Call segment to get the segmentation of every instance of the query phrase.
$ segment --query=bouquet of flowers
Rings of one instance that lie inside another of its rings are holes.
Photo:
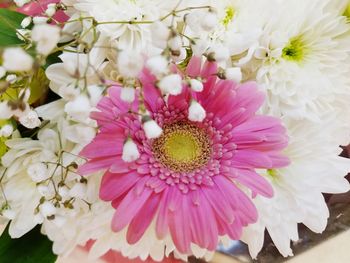
[[[350,5],[348,0],[175,0],[16,0],[3,4],[0,14],[0,219],[7,227],[0,239],[1,262],[10,262],[9,256],[21,257],[21,252],[12,248],[20,241],[35,262],[47,255],[46,262],[55,262],[55,255],[68,256],[76,247],[89,245],[89,256],[96,260],[111,251],[118,251],[125,257],[161,261],[170,255],[186,261],[189,256],[210,260],[219,243],[225,245],[231,240],[241,240],[248,245],[251,256],[255,258],[262,248],[266,230],[281,254],[286,257],[293,255],[290,243],[298,240],[297,224],[301,223],[319,234],[326,228],[329,212],[322,193],[341,193],[349,191],[349,183],[344,177],[350,170],[350,160],[339,156],[342,146],[350,143],[350,48]]]

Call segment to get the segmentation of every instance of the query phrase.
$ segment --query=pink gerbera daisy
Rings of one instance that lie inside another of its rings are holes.
[[[274,194],[268,182],[255,171],[255,169],[271,169],[288,165],[288,160],[281,155],[281,151],[287,144],[285,130],[278,119],[255,114],[264,101],[264,94],[258,91],[255,83],[251,82],[240,85],[228,80],[217,79],[217,65],[213,62],[205,62],[202,68],[201,59],[196,57],[191,59],[184,76],[203,79],[204,87],[202,92],[194,92],[184,83],[182,94],[175,96],[170,95],[165,102],[156,84],[156,78],[145,69],[140,77],[142,85],[141,96],[130,105],[120,99],[121,87],[111,87],[107,96],[102,99],[98,106],[99,112],[91,114],[99,126],[99,132],[93,141],[80,153],[87,158],[88,162],[80,167],[80,173],[87,174],[103,169],[107,170],[103,178],[100,190],[101,200],[110,201],[116,210],[112,222],[112,229],[117,232],[127,228],[127,243],[134,244],[139,240],[153,221],[155,222],[157,238],[164,239],[169,233],[179,253],[191,254],[191,244],[195,244],[204,249],[215,250],[220,236],[228,235],[232,239],[240,239],[242,227],[257,221],[257,210],[246,193],[259,194],[270,198]],[[142,100],[151,117],[164,130],[158,138],[148,139],[137,114]],[[192,100],[199,103],[206,111],[205,118],[200,122],[188,121],[188,111]],[[126,138],[131,139],[136,144],[139,155],[135,161],[125,162],[122,157]]]

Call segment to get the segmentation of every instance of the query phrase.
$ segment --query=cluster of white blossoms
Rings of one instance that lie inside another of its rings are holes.
[[[341,151],[340,145],[347,145],[350,141],[350,22],[347,16],[350,4],[348,0],[297,0],[293,1],[271,0],[178,0],[62,0],[48,5],[40,14],[25,17],[17,31],[17,37],[26,43],[21,47],[8,47],[3,50],[0,62],[0,219],[11,222],[9,232],[13,239],[22,236],[38,224],[42,224],[42,230],[53,242],[54,253],[67,256],[78,245],[84,246],[89,240],[96,240],[90,251],[91,257],[98,258],[112,249],[119,251],[126,257],[160,260],[172,253],[183,260],[188,256],[178,252],[172,240],[158,240],[155,231],[149,230],[134,246],[127,243],[126,232],[114,233],[110,226],[114,210],[109,204],[98,199],[101,173],[82,178],[77,172],[77,166],[85,162],[78,152],[96,136],[97,124],[90,116],[108,88],[117,84],[123,86],[119,97],[126,103],[138,105],[137,111],[147,138],[158,138],[163,132],[147,111],[143,99],[139,77],[145,68],[154,75],[158,87],[166,102],[168,96],[181,94],[184,81],[193,92],[202,92],[204,80],[182,75],[174,69],[174,63],[180,68],[186,66],[191,56],[203,57],[220,65],[216,76],[239,83],[245,81],[256,81],[267,98],[261,112],[280,118],[286,128],[290,141],[285,153],[292,163],[285,168],[260,171],[274,189],[274,198],[251,197],[259,212],[259,219],[255,224],[245,227],[242,240],[248,244],[252,257],[256,257],[263,246],[266,229],[282,256],[293,256],[290,243],[298,240],[297,224],[301,223],[319,234],[326,228],[329,212],[322,193],[341,193],[349,190],[349,184],[344,177],[350,170],[350,160],[338,156]],[[31,84],[42,75],[49,81],[49,90],[39,95],[43,97],[49,93],[58,98],[48,103],[39,103]],[[188,111],[188,120],[201,123],[206,118],[206,111],[198,101],[192,98]],[[131,162],[141,157],[136,145],[129,136],[124,143],[122,160]],[[214,253],[192,245],[192,255],[209,258]],[[69,18],[66,22],[55,18],[56,12],[63,10]],[[48,63],[51,54],[59,54],[56,63]],[[22,135],[23,128],[31,131],[30,137]],[[31,1],[15,1],[19,7]]]

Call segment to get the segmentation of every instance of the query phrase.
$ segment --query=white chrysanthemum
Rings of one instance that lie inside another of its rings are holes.
[[[346,22],[346,18],[340,16],[326,7],[330,0],[315,1],[317,0],[306,1],[298,0],[281,3],[275,6],[277,12],[271,19],[267,20],[260,41],[260,46],[255,51],[256,59],[246,66],[246,71],[256,72],[256,79],[267,91],[266,111],[276,116],[283,116],[294,119],[308,118],[315,121],[319,120],[319,116],[330,110],[336,105],[345,101],[350,99],[349,79],[350,41],[350,25]]]
[[[274,243],[284,257],[293,255],[290,245],[291,240],[298,241],[298,233],[297,224],[302,223],[316,233],[320,233],[326,228],[329,212],[322,193],[342,193],[349,190],[349,184],[344,177],[350,169],[350,160],[342,157],[338,157],[341,151],[333,135],[336,127],[329,125],[315,125],[314,123],[306,121],[290,122],[288,124],[290,139],[290,144],[285,152],[292,162],[287,168],[269,171],[265,174],[274,188],[274,196],[271,200],[263,197],[257,197],[253,200],[259,212],[259,217],[258,222],[245,228],[242,240],[248,244],[251,255],[255,258],[263,245],[265,228],[267,229]]]
[[[105,36],[118,40],[118,48],[123,49],[142,50],[151,39],[149,25],[141,22],[146,21],[153,21],[158,19],[172,10],[171,8],[177,4],[170,1],[156,0],[140,0],[136,1],[122,0],[106,0],[102,1],[98,0],[77,0],[74,6],[77,10],[85,13],[89,16],[92,16],[97,22],[102,23],[96,28]],[[131,21],[135,24],[123,23],[109,23],[103,24],[105,22],[112,22],[114,21]]]

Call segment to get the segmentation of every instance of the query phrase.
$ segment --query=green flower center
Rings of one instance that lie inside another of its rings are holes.
[[[287,60],[291,61],[300,62],[305,58],[305,55],[307,51],[307,49],[303,39],[302,40],[302,36],[298,36],[293,38],[292,38],[289,43],[282,51],[282,57]]]
[[[187,123],[179,122],[164,126],[162,135],[153,141],[153,151],[157,159],[165,166],[174,171],[181,172],[187,172],[192,171],[206,164],[209,159],[211,151],[210,148],[210,141],[204,130],[194,125]]]
[[[344,11],[343,16],[347,17],[347,20],[350,21],[350,3],[349,3]]]
[[[227,27],[229,23],[233,20],[235,13],[235,11],[233,7],[231,6],[227,7],[226,6],[225,13],[225,17],[221,20],[223,21],[221,21],[224,26]]]

